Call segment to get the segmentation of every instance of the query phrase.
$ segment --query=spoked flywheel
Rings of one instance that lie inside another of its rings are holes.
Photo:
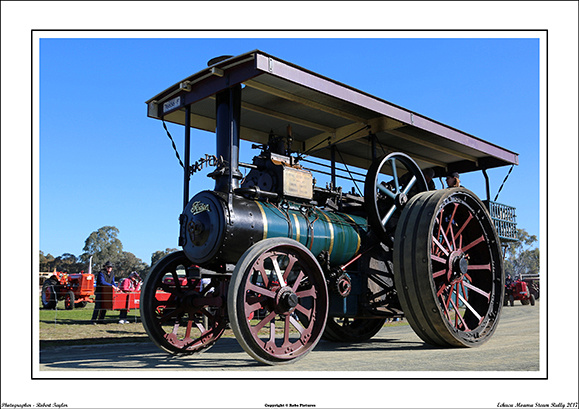
[[[368,216],[368,220],[373,230],[383,243],[391,244],[395,229],[400,213],[412,195],[428,190],[427,183],[418,165],[408,156],[402,153],[391,153],[373,162],[369,169],[366,177],[364,190],[365,206]]]
[[[174,355],[182,355],[205,351],[215,343],[222,335],[226,326],[226,292],[228,280],[224,278],[214,278],[202,280],[198,278],[193,278],[191,271],[192,264],[181,250],[167,255],[156,264],[145,279],[140,300],[141,317],[145,328],[149,336],[158,347]]]
[[[416,333],[427,343],[446,347],[461,346],[477,346],[489,339],[496,327],[502,306],[504,279],[503,266],[499,240],[492,222],[482,202],[469,190],[461,187],[418,194],[410,201],[402,213],[396,231],[394,248],[395,284],[405,316]]]
[[[311,252],[301,244],[293,240],[285,238],[273,238],[258,242],[245,252],[235,267],[228,294],[229,317],[232,329],[239,343],[248,354],[261,363],[272,365],[288,363],[301,358],[313,349],[323,333],[328,313],[328,299],[326,283],[321,267]]]

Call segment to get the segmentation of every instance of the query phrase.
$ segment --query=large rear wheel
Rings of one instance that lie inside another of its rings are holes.
[[[53,277],[47,279],[43,284],[41,298],[42,304],[44,309],[52,309],[56,308],[57,302],[57,297],[56,288],[59,282]]]
[[[447,347],[476,346],[488,340],[496,328],[503,303],[504,275],[499,239],[484,204],[469,190],[462,188],[454,188],[418,194],[410,201],[402,213],[395,237],[394,249],[395,283],[406,318],[419,337],[429,344]]]

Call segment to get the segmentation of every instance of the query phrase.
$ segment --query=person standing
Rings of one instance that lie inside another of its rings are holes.
[[[91,320],[92,324],[103,323],[106,314],[106,310],[102,309],[103,297],[103,291],[105,287],[111,287],[116,290],[119,290],[115,282],[115,279],[113,271],[113,264],[108,260],[104,265],[102,270],[98,272],[96,280],[95,297],[95,308]]]
[[[127,293],[137,292],[140,291],[141,286],[142,282],[141,278],[137,272],[134,271],[130,273],[129,277],[121,281],[120,290]],[[128,310],[124,309],[120,311],[119,320],[119,324],[126,324],[130,322],[125,319],[127,318]]]

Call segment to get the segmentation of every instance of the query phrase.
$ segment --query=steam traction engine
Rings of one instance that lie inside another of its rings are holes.
[[[161,349],[176,355],[201,352],[215,344],[229,323],[239,343],[253,358],[268,365],[288,363],[307,355],[322,337],[330,341],[355,342],[368,340],[381,329],[386,319],[404,316],[418,335],[429,344],[447,347],[477,346],[488,340],[495,330],[503,302],[504,279],[499,236],[484,203],[466,188],[430,190],[421,169],[431,168],[438,177],[450,170],[466,172],[516,164],[518,155],[271,56],[258,50],[238,56],[214,59],[204,69],[147,101],[149,117],[185,126],[183,211],[180,217],[179,251],[160,260],[147,276],[141,294],[141,318],[150,337]],[[216,132],[217,153],[191,165],[190,127]],[[189,196],[189,177],[206,161],[215,164],[215,189]],[[240,139],[252,142],[258,151],[251,164],[239,162]],[[347,192],[336,185],[339,176],[364,185],[364,192]],[[316,186],[313,169],[331,178],[325,187]],[[368,169],[366,176],[352,169]]]

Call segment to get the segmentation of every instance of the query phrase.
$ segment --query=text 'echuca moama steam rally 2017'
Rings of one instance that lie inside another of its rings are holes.
[[[501,245],[516,238],[515,209],[489,200],[488,168],[519,164],[517,154],[257,50],[236,57],[226,56],[209,61],[208,67],[147,100],[149,117],[185,126],[183,211],[180,216],[179,251],[166,256],[151,269],[141,292],[141,316],[148,335],[162,349],[174,355],[201,353],[218,340],[229,323],[242,348],[259,362],[273,365],[293,362],[310,352],[322,337],[330,341],[359,342],[374,337],[388,318],[404,317],[422,340],[429,344],[446,347],[478,346],[488,340],[495,331],[503,303],[504,279]],[[434,190],[428,180],[454,171],[462,173],[482,170],[487,184],[487,201],[482,201],[472,192],[462,187]],[[191,127],[216,133],[216,153],[191,164]],[[189,197],[189,177],[204,165],[216,166],[209,176],[215,179],[215,188]],[[251,141],[258,153],[250,164],[239,162],[240,139]],[[311,171],[327,174],[332,182],[317,187]],[[335,183],[338,178],[350,179],[358,190],[345,191]]]

